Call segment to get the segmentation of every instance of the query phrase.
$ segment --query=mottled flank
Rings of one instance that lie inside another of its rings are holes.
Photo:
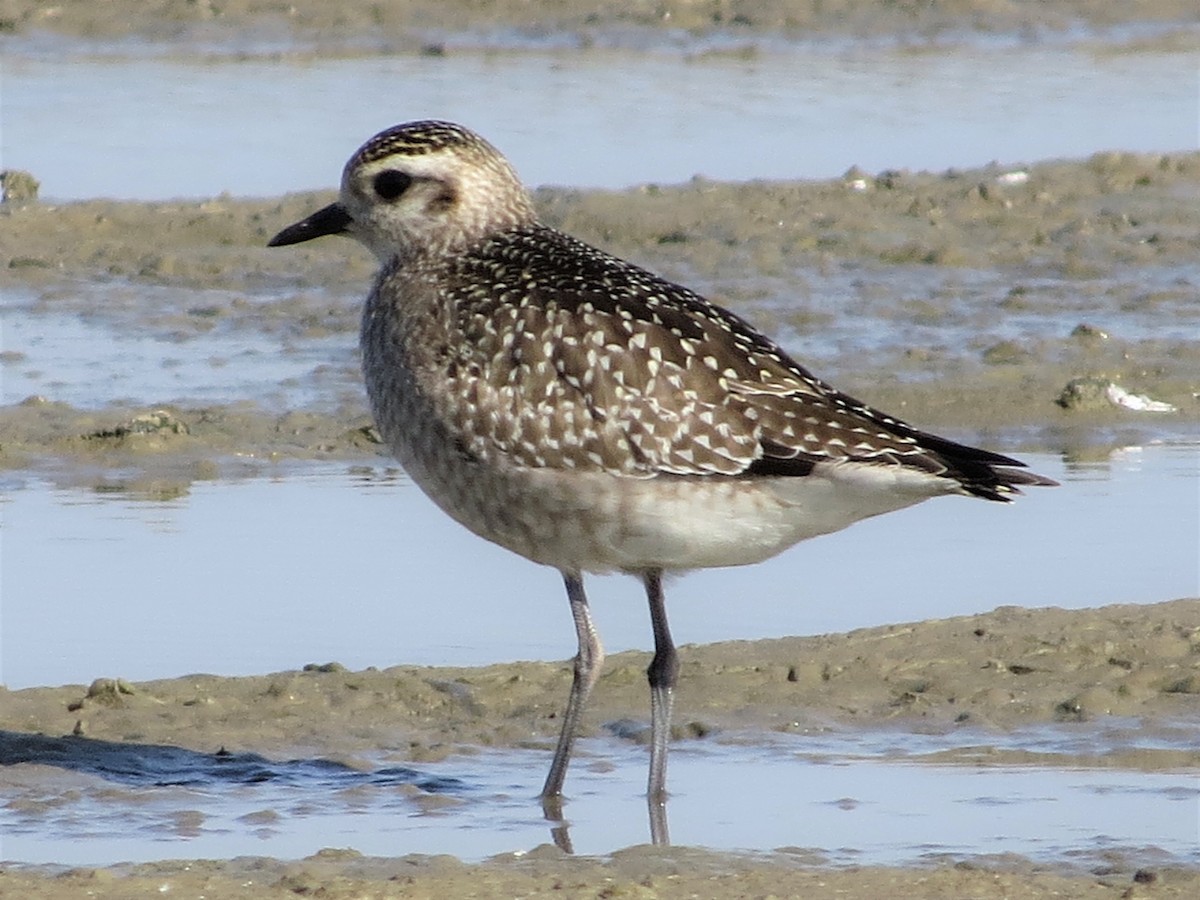
[[[1017,484],[1039,483],[1036,477],[993,467],[1022,466],[1018,461],[929,436],[840,392],[819,380],[741,318],[692,292],[544,226],[531,224],[490,237],[473,253],[446,261],[441,299],[453,337],[431,362],[445,374],[447,417],[458,439],[482,460],[505,459],[522,466],[601,470],[624,475],[808,475],[817,461],[839,461],[906,466],[958,479],[965,491],[1002,500]]]
[[[272,245],[296,243],[326,234],[349,233],[377,254],[382,268],[365,307],[361,338],[366,385],[380,431],[415,482],[450,515],[482,537],[562,572],[579,642],[572,691],[544,795],[554,817],[579,719],[604,657],[581,583],[583,572],[617,570],[641,576],[650,605],[656,652],[650,668],[652,730],[649,796],[664,801],[666,747],[678,661],[667,623],[662,585],[665,571],[756,563],[801,541],[939,495],[955,493],[1005,501],[1022,485],[1053,484],[1016,460],[928,435],[823,383],[741,318],[688,290],[537,222],[529,195],[506,160],[483,139],[456,124],[426,121],[397,126],[372,138],[347,162],[338,202],[279,233]],[[665,823],[652,818],[652,838],[665,843]]]

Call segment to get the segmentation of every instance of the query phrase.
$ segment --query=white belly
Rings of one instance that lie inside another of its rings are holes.
[[[840,530],[857,521],[905,507],[937,495],[955,492],[955,482],[895,467],[869,467],[823,464],[804,477],[736,478],[721,476],[663,476],[641,479],[598,473],[488,466],[448,454],[422,458],[397,450],[411,477],[443,510],[476,534],[529,559],[564,570],[586,572],[665,570],[670,571],[751,564],[762,561],[807,538]]]

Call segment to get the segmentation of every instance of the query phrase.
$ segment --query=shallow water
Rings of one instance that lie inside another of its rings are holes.
[[[42,196],[63,200],[98,197],[142,200],[216,195],[263,196],[334,186],[345,159],[368,136],[396,122],[426,117],[449,118],[474,127],[507,153],[527,183],[609,187],[684,181],[697,174],[719,179],[832,177],[856,164],[871,172],[894,168],[939,169],[1090,155],[1099,150],[1172,151],[1195,149],[1198,140],[1193,57],[1182,52],[1108,52],[1079,47],[1020,45],[962,47],[925,52],[834,43],[829,50],[809,45],[745,55],[607,52],[452,52],[444,57],[405,55],[342,59],[280,60],[27,57],[14,45],[5,53],[3,167],[30,170],[42,181]],[[85,156],[77,134],[80,122],[104,122],[88,130]]]
[[[123,483],[115,473],[96,490],[57,489],[40,476],[6,475],[3,487],[4,628],[0,643],[0,679],[11,688],[89,682],[101,676],[142,680],[193,673],[254,674],[335,660],[352,669],[397,664],[471,665],[520,659],[565,660],[576,651],[560,577],[472,536],[437,510],[398,468],[325,465],[272,473],[269,464],[248,461],[245,480],[172,484]],[[696,572],[668,586],[673,629],[680,644],[836,632],[867,626],[986,611],[1001,605],[1084,607],[1200,596],[1196,548],[1200,527],[1200,444],[1127,447],[1099,463],[1077,463],[1034,453],[1025,458],[1034,469],[1065,483],[1004,506],[955,498],[937,500],[806,543],[758,566]],[[607,577],[588,580],[598,626],[610,652],[651,646],[641,588],[631,578]]]
[[[0,337],[0,404],[15,404],[30,396],[42,396],[88,410],[116,403],[206,405],[253,399],[267,414],[299,409],[331,411],[346,403],[365,408],[356,333],[365,282],[346,296],[315,288],[298,293],[274,287],[242,292],[112,279],[48,290],[10,288],[0,300],[4,322]],[[1200,265],[1119,267],[1101,277],[1021,277],[1011,272],[932,267],[873,267],[863,264],[823,273],[799,267],[783,276],[757,277],[740,272],[721,285],[683,278],[720,301],[725,290],[755,295],[732,305],[826,379],[841,383],[863,357],[909,380],[953,377],[954,366],[976,367],[986,348],[1007,340],[1030,352],[1030,361],[1049,365],[1078,349],[1070,334],[1082,322],[1109,335],[1113,358],[1133,344],[1145,361],[1193,343],[1200,321],[1196,293],[1187,287],[1200,281]],[[1038,299],[1015,311],[1004,302],[1017,283]],[[917,366],[905,358],[910,349],[927,354],[931,363]],[[1139,305],[1129,300],[1156,291],[1156,302]],[[936,307],[935,317],[913,311]]]
[[[554,839],[579,853],[603,854],[648,841],[644,750],[608,738],[581,743],[572,775],[566,834],[553,835],[535,800],[548,754],[529,751],[485,752],[412,768],[384,764],[364,770],[320,760],[274,761],[176,752],[155,757],[155,749],[131,744],[139,756],[125,772],[116,753],[107,772],[80,772],[67,763],[6,765],[0,821],[4,835],[2,858],[19,862],[85,865],[184,857],[214,858],[253,855],[299,858],[326,847],[349,847],[365,854],[450,853],[469,862],[502,853],[521,853]],[[784,847],[814,863],[880,865],[1012,853],[1060,866],[1088,867],[1127,856],[1141,863],[1200,865],[1196,831],[1200,786],[1194,772],[1137,772],[1108,768],[940,764],[930,755],[931,747],[1023,747],[1063,739],[1060,728],[1022,731],[1003,738],[964,730],[947,736],[844,734],[756,737],[754,744],[716,741],[677,743],[672,753],[671,839],[678,844],[729,850],[762,851]],[[1088,752],[1103,757],[1106,737],[1088,725]],[[0,734],[0,756],[14,753]],[[39,747],[40,760],[53,756],[53,748]]]
[[[202,670],[251,675],[335,658],[352,669],[397,663],[470,664],[519,658],[564,659],[575,650],[558,577],[475,539],[435,510],[397,469],[323,465],[194,486],[169,500],[171,485],[109,483],[95,492],[55,488],[38,476],[9,476],[3,485],[4,619],[1,675],[10,688],[118,676],[137,680]],[[672,753],[671,838],[677,844],[753,852],[779,848],[823,864],[895,864],[1013,852],[1056,866],[1200,864],[1196,835],[1200,788],[1194,770],[1139,771],[1103,761],[1131,749],[1189,751],[1200,738],[1193,723],[1142,733],[1135,722],[1108,720],[997,732],[967,727],[935,736],[894,731],[725,734],[677,742]],[[21,862],[89,865],[183,857],[304,856],[333,845],[371,854],[450,853],[467,860],[526,851],[554,839],[580,853],[601,854],[648,841],[644,749],[616,736],[582,742],[571,774],[566,833],[550,829],[536,801],[549,750],[490,751],[412,766],[402,758],[278,759],[0,732],[0,857]],[[1196,537],[1200,532],[1200,445],[1127,447],[1102,462],[1084,464],[1033,454],[1027,461],[1064,484],[1006,507],[949,498],[856,526],[751,568],[695,573],[669,586],[673,629],[680,642],[779,636],[983,611],[999,604],[1086,606],[1197,595]],[[610,651],[650,645],[640,588],[629,578],[591,579],[595,616]],[[1043,765],[1005,764],[1004,748],[1024,751]]]
[[[352,393],[356,402],[364,404],[356,337],[348,325],[358,314],[347,307],[345,330],[304,335],[303,313],[298,302],[289,322],[269,321],[251,309],[237,322],[187,314],[187,309],[226,308],[251,296],[216,290],[104,282],[78,286],[70,301],[47,300],[20,289],[7,290],[0,306],[4,319],[1,348],[12,356],[1,364],[0,404],[13,404],[36,394],[83,408],[100,408],[111,404],[230,403],[252,399],[267,411],[311,409],[337,403],[343,393]]]
[[[333,185],[346,156],[364,137],[390,122],[427,115],[462,119],[497,141],[529,182],[611,186],[685,179],[698,172],[721,178],[830,176],[857,162],[869,170],[976,165],[995,158],[1010,163],[1105,150],[1176,150],[1196,147],[1195,88],[1185,54],[1107,52],[1060,46],[984,46],[920,52],[842,44],[834,51],[805,46],[744,56],[606,51],[454,52],[443,58],[397,56],[323,60],[112,58],[4,56],[4,166],[29,168],[43,180],[43,196],[73,199],[102,195],[145,199],[230,193],[263,195]],[[252,397],[268,411],[331,408],[362,399],[354,344],[362,286],[351,296],[280,297],[278,287],[234,292],[112,279],[45,290],[14,288],[4,291],[0,404],[39,395],[89,409],[111,403],[226,403]],[[1197,265],[1147,265],[1094,277],[1028,278],[1019,272],[958,270],[941,266],[782,271],[776,277],[683,278],[705,292],[755,298],[733,303],[825,376],[836,380],[861,353],[911,379],[947,374],[958,361],[974,366],[986,347],[1011,339],[1044,363],[1063,353],[1073,328],[1084,321],[1121,342],[1159,342],[1139,349],[1148,365],[1195,334]],[[107,123],[89,135],[87,158],[80,159],[72,131],[89,116]],[[1023,311],[1002,303],[1016,282],[1037,296]],[[403,84],[393,99],[354,103],[378,84]],[[924,367],[903,360],[912,347],[934,362]],[[1153,304],[1129,304],[1146,292],[1156,295]],[[931,304],[939,311],[933,318],[912,311]],[[486,98],[468,87],[487,82]]]

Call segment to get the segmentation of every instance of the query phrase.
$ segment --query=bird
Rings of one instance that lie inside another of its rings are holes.
[[[476,535],[562,574],[577,640],[571,690],[541,798],[548,817],[558,808],[582,713],[600,674],[604,653],[584,589],[584,574],[618,572],[641,578],[649,605],[655,651],[649,666],[651,729],[647,794],[652,806],[665,804],[668,739],[679,666],[665,606],[664,577],[697,569],[755,564],[807,539],[938,496],[957,495],[1007,503],[1025,487],[1056,485],[1016,459],[935,436],[861,402],[820,379],[742,317],[678,284],[543,224],[515,169],[493,145],[465,126],[426,119],[390,127],[371,138],[344,165],[338,200],[280,231],[268,244],[276,248],[335,234],[354,238],[374,254],[380,266],[363,308],[360,336],[364,382],[378,431],[411,478],[442,510]]]

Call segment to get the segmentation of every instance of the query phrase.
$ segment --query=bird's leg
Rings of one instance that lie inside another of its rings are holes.
[[[652,845],[657,846],[670,846],[670,841],[666,805],[665,801],[648,800],[649,825]]]
[[[677,653],[670,634],[665,607],[661,570],[650,570],[643,576],[648,598],[655,644],[655,655],[647,671],[651,692],[651,754],[648,787],[648,799],[652,806],[666,804],[666,764],[674,690],[677,680],[679,665]]]
[[[604,657],[604,651],[591,618],[581,574],[564,572],[563,575],[578,640],[578,652],[574,660],[573,681],[559,739],[550,770],[541,794],[544,812],[549,819],[561,820],[561,797],[564,780],[580,718],[588,697],[600,673]]]

